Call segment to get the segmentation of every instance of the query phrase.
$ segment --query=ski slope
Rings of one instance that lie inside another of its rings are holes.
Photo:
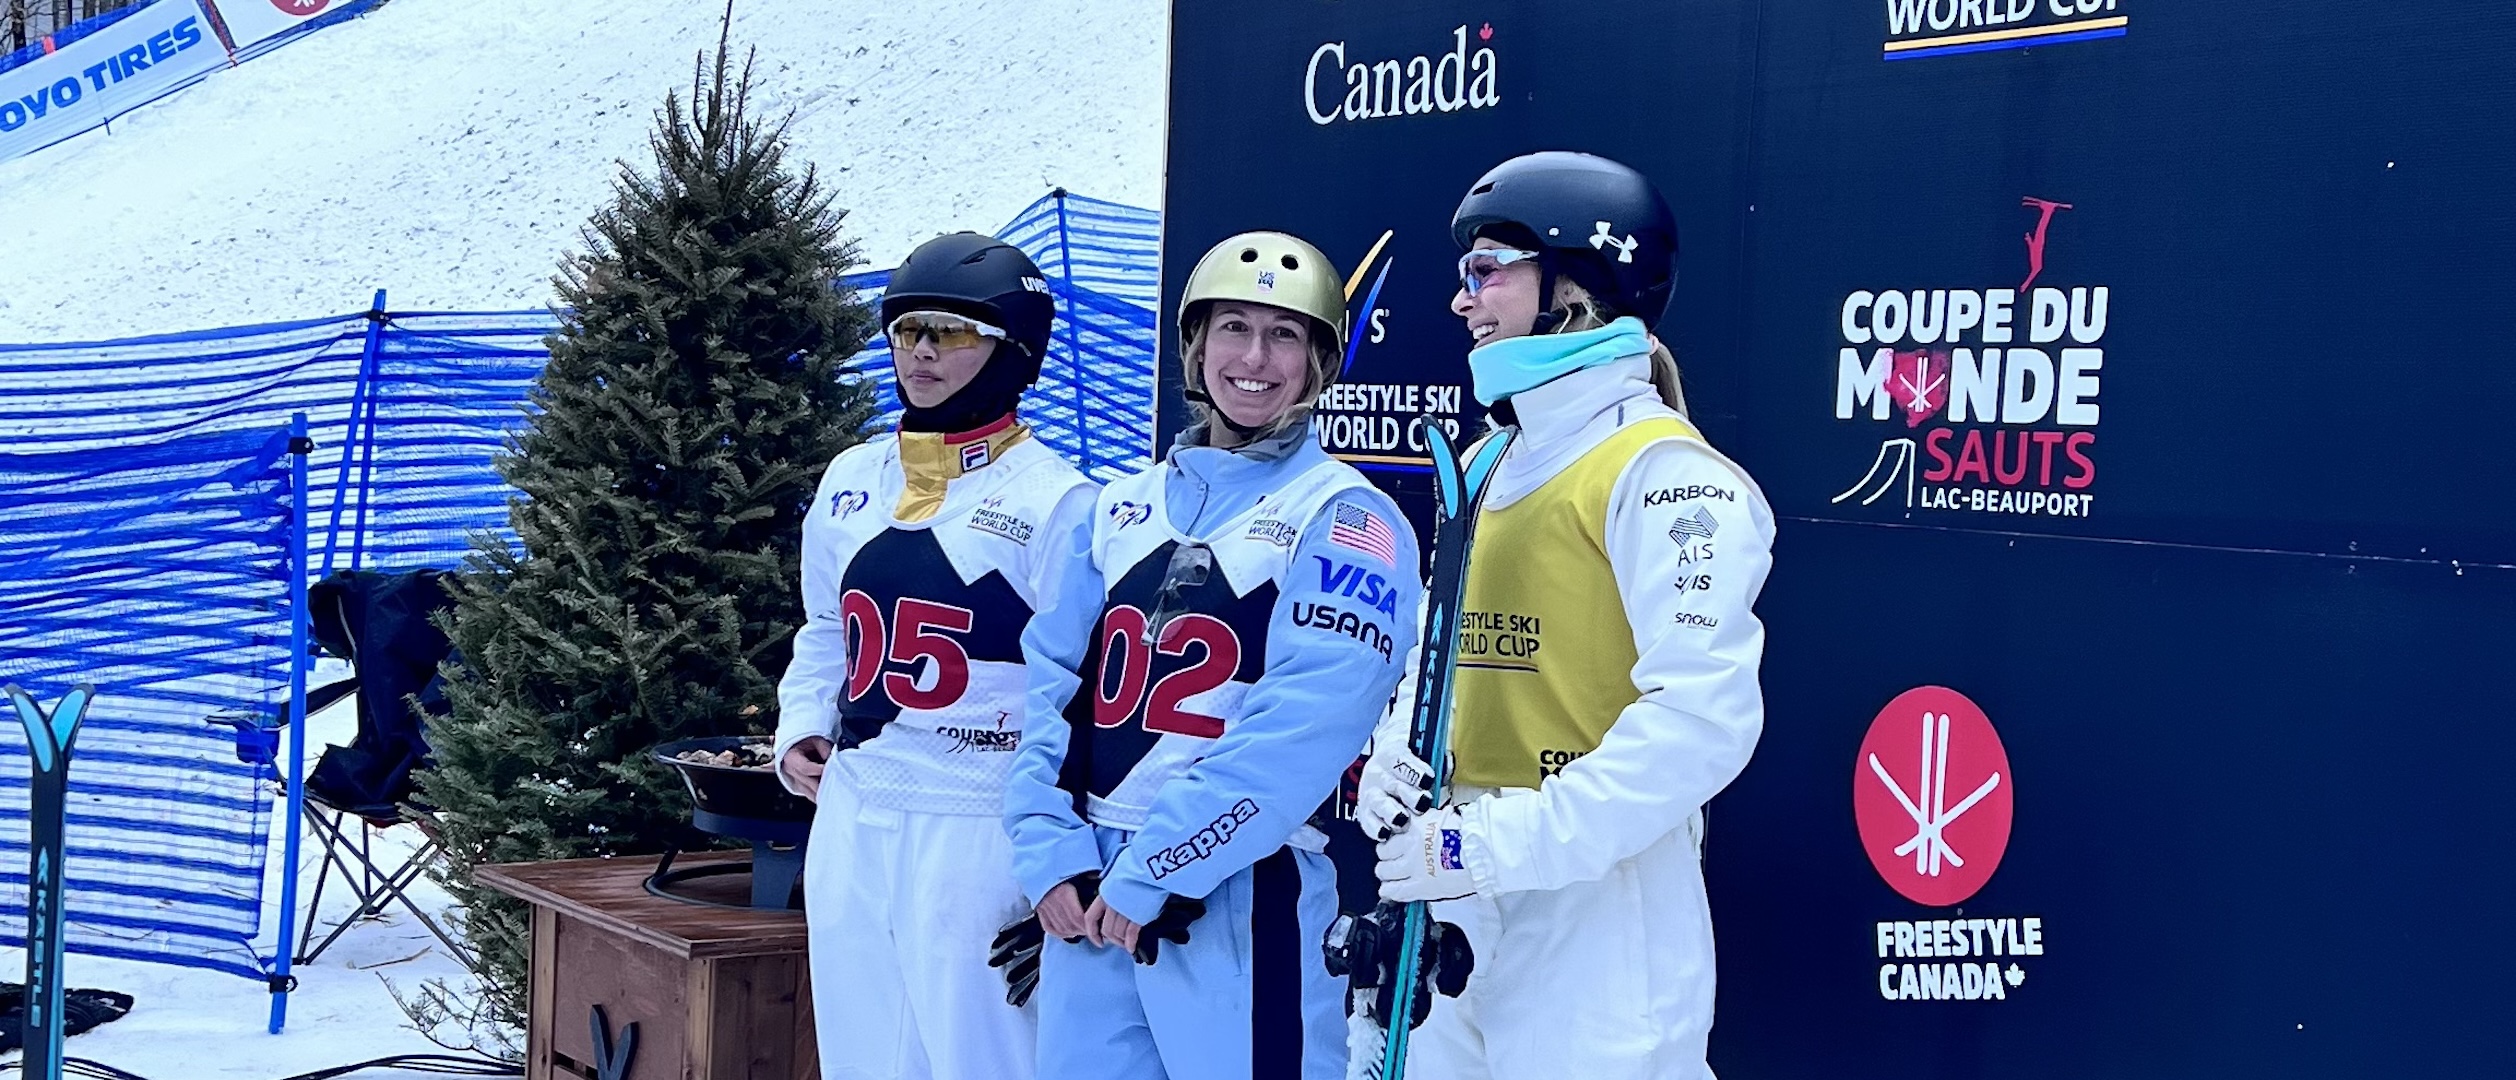
[[[619,158],[644,166],[651,119],[669,90],[688,92],[696,54],[715,45],[721,5],[705,0],[396,0],[370,15],[314,34],[75,141],[0,166],[0,342],[91,340],[361,311],[381,286],[397,310],[476,310],[544,307],[562,254],[580,247],[578,227],[607,197]],[[889,265],[939,230],[996,228],[1052,186],[1150,208],[1160,201],[1167,7],[1161,0],[736,0],[734,44],[758,47],[754,102],[761,116],[793,110],[792,160],[818,165],[869,265]]]

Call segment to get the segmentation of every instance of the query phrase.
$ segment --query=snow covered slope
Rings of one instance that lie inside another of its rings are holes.
[[[542,307],[561,254],[576,247],[579,223],[606,198],[616,159],[646,162],[645,133],[667,90],[689,87],[695,53],[715,45],[719,5],[707,0],[396,0],[370,16],[318,33],[70,143],[0,166],[0,342],[87,340],[356,311],[382,286],[398,310]],[[821,167],[869,264],[889,265],[938,230],[997,227],[1052,186],[1141,206],[1159,205],[1167,6],[1162,0],[737,0],[734,42],[759,47],[755,100],[764,114],[795,109],[794,155]]]

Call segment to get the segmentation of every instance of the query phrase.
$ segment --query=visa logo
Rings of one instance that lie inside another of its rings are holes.
[[[1320,591],[1352,599],[1394,618],[1398,593],[1383,576],[1349,564],[1336,562],[1324,557],[1312,556],[1320,565]]]

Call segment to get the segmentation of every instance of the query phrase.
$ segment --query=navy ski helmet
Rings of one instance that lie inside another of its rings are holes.
[[[1055,306],[1042,271],[1019,249],[986,234],[965,231],[940,236],[917,247],[892,274],[880,304],[880,316],[885,329],[902,314],[924,310],[941,311],[976,319],[1004,330],[1009,341],[1020,348],[1029,376],[1018,381],[1021,386],[1034,382],[1049,339]]]
[[[1666,314],[1676,274],[1679,241],[1674,218],[1665,200],[1647,177],[1629,166],[1596,155],[1565,151],[1543,151],[1510,158],[1490,170],[1474,184],[1453,215],[1452,238],[1464,253],[1481,233],[1506,244],[1536,245],[1549,278],[1541,301],[1551,306],[1552,276],[1560,273],[1582,286],[1601,305],[1603,317],[1634,316],[1651,326]]]

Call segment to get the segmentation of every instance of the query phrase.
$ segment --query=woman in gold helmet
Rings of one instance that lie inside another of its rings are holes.
[[[1088,538],[1074,546],[1062,584],[1022,637],[1031,694],[1005,808],[1018,881],[1035,905],[1036,926],[1009,930],[1007,962],[1039,937],[1040,1075],[1162,1080],[1341,1077],[1345,1059],[1340,987],[1324,970],[1319,942],[1335,912],[1334,876],[1313,818],[1359,752],[1394,689],[1414,636],[1419,574],[1413,534],[1388,497],[1316,445],[1310,409],[1341,364],[1347,321],[1341,276],[1317,247],[1284,233],[1250,232],[1222,241],[1190,273],[1178,314],[1185,389],[1196,419],[1161,462],[1102,491]]]

